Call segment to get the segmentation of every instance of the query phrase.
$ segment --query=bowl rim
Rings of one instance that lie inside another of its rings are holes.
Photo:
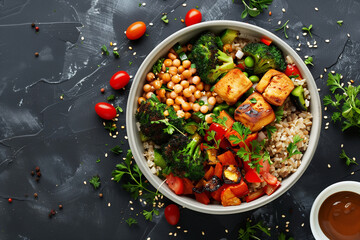
[[[354,181],[341,181],[343,182],[338,182],[333,184],[322,190],[320,194],[318,195],[313,203],[310,214],[310,227],[313,235],[316,240],[329,240],[329,238],[324,234],[319,225],[318,220],[318,216],[320,208],[322,204],[327,198],[336,193],[346,191],[354,192],[358,194],[360,194],[360,182]]]
[[[295,184],[305,171],[313,158],[319,140],[321,127],[322,114],[321,104],[315,81],[306,65],[297,53],[286,43],[274,34],[263,28],[247,23],[229,20],[217,20],[204,22],[181,29],[167,37],[152,50],[144,60],[138,70],[133,80],[128,99],[126,113],[127,134],[129,138],[129,145],[134,158],[142,172],[151,184],[169,199],[186,208],[196,211],[209,214],[233,214],[252,210],[260,207],[274,200],[283,194]],[[270,196],[263,196],[261,201],[255,200],[249,203],[225,207],[221,205],[207,205],[188,200],[188,197],[175,195],[165,184],[161,184],[160,178],[152,174],[144,159],[143,153],[138,151],[136,140],[132,137],[136,128],[136,123],[134,120],[134,106],[136,95],[137,87],[143,80],[141,76],[152,60],[163,48],[171,43],[175,44],[178,37],[190,32],[210,30],[215,27],[230,28],[252,32],[270,39],[278,46],[284,49],[292,58],[301,72],[303,76],[306,76],[311,98],[312,110],[312,127],[308,147],[302,158],[302,162],[299,168],[287,178],[283,182],[287,180],[286,185],[280,188]],[[306,161],[303,160],[306,155]]]

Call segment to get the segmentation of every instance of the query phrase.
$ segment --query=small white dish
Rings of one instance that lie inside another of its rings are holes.
[[[316,240],[329,240],[329,239],[323,232],[320,227],[318,218],[319,214],[319,211],[321,206],[326,199],[332,195],[339,192],[348,191],[360,194],[360,182],[350,181],[342,181],[344,182],[339,182],[331,185],[325,189],[318,195],[313,204],[311,209],[310,216],[310,224],[311,230],[313,235]]]

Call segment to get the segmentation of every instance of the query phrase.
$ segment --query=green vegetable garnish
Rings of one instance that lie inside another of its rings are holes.
[[[257,232],[259,231],[264,233],[268,236],[270,237],[271,236],[270,231],[266,228],[268,227],[263,226],[263,224],[261,221],[253,225],[252,226],[250,221],[247,221],[246,223],[246,227],[245,229],[241,228],[239,231],[238,239],[243,240],[248,240],[252,239],[261,240],[260,238],[256,236]]]
[[[268,7],[272,2],[272,0],[250,0],[247,2],[244,0],[242,0],[242,2],[245,8],[241,15],[241,18],[245,18],[248,15],[252,17],[256,17],[257,16],[265,10],[263,9],[267,9]],[[233,1],[234,3],[234,0]]]
[[[109,51],[108,51],[106,46],[104,45],[102,45],[101,49],[104,54],[109,55]]]
[[[89,183],[93,185],[94,189],[100,188],[99,187],[101,183],[100,180],[100,177],[98,176],[93,176],[89,181]]]
[[[346,165],[349,166],[352,164],[358,165],[358,164],[355,160],[350,158],[350,156],[349,158],[343,149],[342,150],[342,151],[340,155],[340,158],[346,160]]]
[[[288,36],[286,32],[287,25],[289,21],[288,19],[280,28],[274,30],[276,31],[283,30],[285,37],[286,38],[288,38]]]
[[[304,61],[304,62],[306,65],[310,65],[314,66],[313,61],[313,57],[309,56],[311,57],[306,58]]]
[[[311,30],[312,30],[313,25],[311,24],[310,23],[309,27],[303,27],[302,30],[308,32],[311,38],[312,38]]]

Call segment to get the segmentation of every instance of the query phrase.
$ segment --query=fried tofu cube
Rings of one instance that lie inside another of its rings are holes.
[[[259,83],[256,87],[256,90],[263,94],[263,96],[267,102],[268,102],[273,105],[277,106],[281,106],[294,88],[294,85],[290,78],[283,73],[275,70],[271,69],[264,75]]]
[[[256,92],[255,92],[249,96],[235,111],[235,120],[239,121],[245,126],[249,128],[253,132],[259,131],[265,126],[269,124],[275,120],[275,114],[270,104],[266,102],[262,95]]]
[[[214,87],[214,91],[225,101],[227,102],[227,104],[231,105],[235,104],[238,100],[244,93],[248,91],[253,84],[240,69],[234,69],[230,71],[227,74],[217,82]]]

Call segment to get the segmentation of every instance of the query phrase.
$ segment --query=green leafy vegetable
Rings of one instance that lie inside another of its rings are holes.
[[[95,189],[99,188],[101,183],[100,181],[100,177],[98,176],[93,176],[89,181],[89,183],[93,185],[94,189]]]
[[[253,225],[251,225],[251,222],[247,221],[246,223],[246,227],[245,229],[241,228],[239,231],[238,239],[244,240],[248,240],[253,239],[262,240],[257,236],[259,231],[265,234],[270,237],[271,236],[270,231],[266,228],[268,227],[263,226],[263,224],[261,221]]]
[[[226,128],[227,128],[226,123],[226,121],[229,119],[226,117],[221,118],[215,117],[213,114],[212,121],[215,123],[217,123],[225,127]]]
[[[354,164],[358,165],[358,163],[354,160],[356,159],[350,159],[352,158],[348,157],[344,150],[342,148],[342,151],[340,155],[340,158],[346,160],[346,165],[349,166],[352,164]]]
[[[110,133],[115,132],[117,128],[116,124],[114,122],[110,121],[106,122],[105,121],[104,127],[107,131],[108,129]]]
[[[312,38],[311,30],[312,30],[313,25],[311,24],[310,23],[309,27],[303,27],[302,30],[308,32],[311,38]]]
[[[285,161],[289,159],[293,156],[298,154],[302,154],[301,153],[298,149],[297,145],[296,144],[303,140],[299,135],[295,135],[293,138],[293,142],[289,144],[289,146],[287,148],[288,156],[282,161]]]
[[[299,76],[299,74],[295,74],[297,75],[290,75],[289,77],[290,79],[294,78],[298,78]]]
[[[275,111],[275,115],[276,119],[275,122],[280,122],[282,120],[283,114],[284,111],[282,110],[284,109],[283,106],[278,107]]]
[[[328,75],[327,85],[329,86],[330,90],[334,96],[328,95],[324,97],[323,101],[324,105],[330,105],[336,109],[332,116],[332,121],[337,122],[337,121],[342,122],[342,131],[354,127],[360,130],[360,101],[358,95],[360,92],[360,85],[358,86],[349,85],[345,88],[341,82],[341,75],[339,74],[334,75],[330,73]],[[343,92],[341,94],[334,93],[337,91]],[[334,101],[333,96],[335,99]]]
[[[111,95],[106,98],[108,99],[106,100],[111,101],[115,100],[115,97],[112,93]]]
[[[214,141],[215,145],[216,146],[209,146],[207,147],[212,148],[219,149],[221,139],[216,140],[215,135],[216,137],[216,132],[212,130],[213,131],[208,131],[207,134],[207,138],[206,140],[210,142],[213,141]]]
[[[112,152],[118,155],[122,153],[123,151],[120,146],[116,145],[116,146],[109,150]]]
[[[268,7],[272,2],[272,0],[248,0],[247,2],[244,0],[242,0],[242,2],[245,8],[241,15],[242,18],[246,18],[247,14],[248,15],[252,17],[256,17],[257,16],[265,10],[263,9],[267,9]]]
[[[267,132],[268,139],[270,140],[273,133],[274,133],[278,130],[277,129],[275,126],[271,126],[269,125],[265,127],[265,128]]]
[[[155,209],[153,209],[150,211],[143,210],[143,214],[146,220],[152,221],[153,217],[154,214],[158,216],[159,215],[159,211]]]
[[[337,23],[339,26],[342,26],[343,22],[343,20],[338,20]]]
[[[101,160],[99,157],[96,161],[96,163],[99,163]]]
[[[283,30],[285,37],[286,38],[288,38],[288,36],[286,32],[288,22],[290,21],[288,20],[279,28],[275,29],[275,31]]]
[[[109,55],[109,52],[106,46],[104,45],[102,45],[101,49],[104,54]]]
[[[131,61],[129,61],[129,66],[131,66],[133,62]]]
[[[313,61],[313,57],[309,56],[311,57],[306,58],[304,61],[304,62],[306,65],[310,65],[314,66]]]
[[[164,15],[161,19],[164,23],[168,23],[169,22],[169,18],[168,20],[167,15]]]
[[[123,111],[123,109],[119,106],[116,107],[117,112],[122,113]]]
[[[113,50],[113,53],[116,58],[119,58],[120,56],[118,52],[118,51]]]
[[[157,74],[161,72],[162,66],[165,59],[166,58],[161,58],[159,59],[155,62],[155,63],[152,68],[152,72],[155,74]]]
[[[171,124],[167,118],[166,118],[164,119],[163,119],[155,121],[151,121],[152,125],[154,123],[160,124],[158,123],[164,123],[167,127],[163,130],[164,132],[170,134],[171,136],[174,132],[176,130],[183,135],[186,135],[183,132],[178,129],[175,125]]]
[[[129,226],[130,226],[134,224],[137,224],[138,223],[137,220],[131,217],[129,218],[125,221]]]

